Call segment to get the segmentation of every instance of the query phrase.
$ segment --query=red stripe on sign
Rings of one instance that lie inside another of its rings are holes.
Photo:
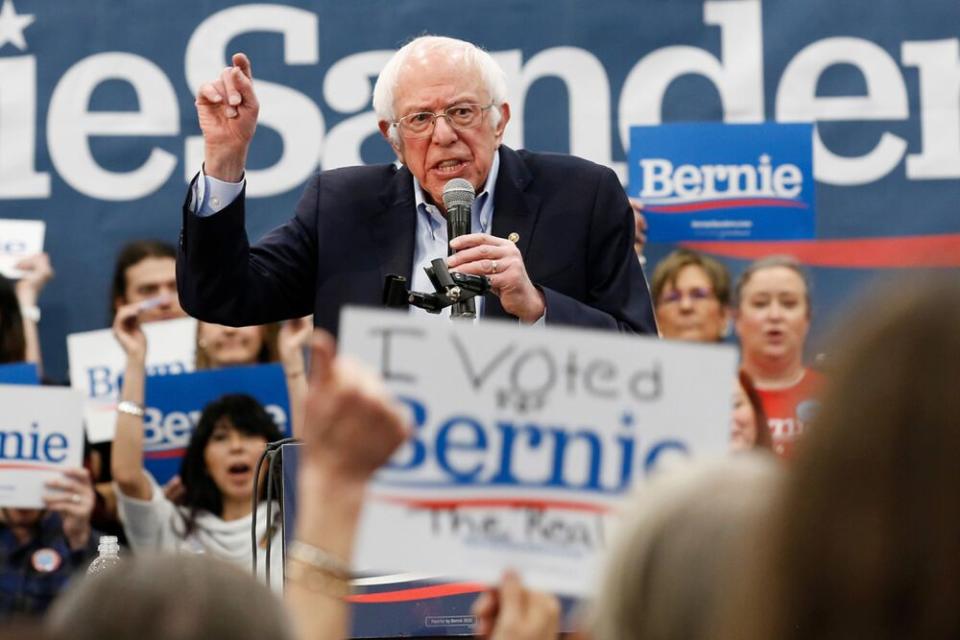
[[[750,260],[774,254],[789,254],[807,265],[825,267],[852,268],[960,267],[960,234],[940,234],[935,235],[870,238],[775,241],[744,241],[686,242],[681,245],[703,252],[726,257]]]
[[[59,471],[63,471],[65,467],[46,464],[16,463],[0,463],[0,470],[10,469],[21,470]]]
[[[513,498],[433,499],[421,499],[387,496],[375,496],[374,499],[386,502],[403,505],[415,508],[439,510],[446,510],[458,508],[485,508],[496,507],[519,508],[557,509],[598,513],[606,513],[612,511],[610,507],[593,503],[572,501]]]
[[[347,597],[348,601],[359,604],[378,603],[404,602],[416,600],[421,600],[474,593],[479,593],[487,589],[484,585],[477,583],[452,583],[394,591],[366,594],[357,594]]]
[[[145,452],[144,457],[147,459],[163,459],[181,457],[185,454],[186,448],[175,448],[177,449],[172,449],[152,451]]]
[[[746,199],[736,199],[718,200],[670,205],[645,205],[643,210],[653,213],[684,213],[711,210],[738,208],[761,207],[804,208],[808,208],[807,204],[799,201],[784,199],[744,198]]]

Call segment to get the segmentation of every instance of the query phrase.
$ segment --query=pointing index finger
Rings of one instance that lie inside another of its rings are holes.
[[[243,53],[235,53],[232,57],[232,62],[234,66],[238,67],[247,78],[252,80],[252,67],[249,58]]]

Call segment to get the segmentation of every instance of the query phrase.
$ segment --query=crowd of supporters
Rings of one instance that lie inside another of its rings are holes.
[[[833,340],[830,375],[808,366],[806,352],[813,300],[809,278],[798,262],[786,256],[770,256],[747,265],[734,282],[724,264],[706,255],[679,248],[655,265],[650,288],[662,339],[739,344],[741,369],[731,381],[730,457],[666,473],[639,489],[627,505],[595,599],[579,613],[584,634],[596,639],[642,639],[863,637],[884,638],[951,636],[960,631],[960,618],[953,601],[958,513],[950,484],[958,446],[956,381],[960,378],[960,285],[928,277],[860,304]],[[313,334],[310,319],[240,329],[198,322],[195,347],[198,370],[279,361],[287,377],[292,433],[304,443],[299,475],[297,532],[285,559],[264,490],[254,497],[255,464],[266,444],[282,437],[266,410],[247,395],[228,395],[206,405],[190,438],[178,477],[162,488],[143,467],[146,337],[141,324],[185,316],[176,297],[174,250],[161,242],[134,242],[119,253],[110,299],[113,332],[126,357],[115,438],[106,447],[88,448],[84,468],[67,471],[54,483],[43,510],[3,508],[0,524],[0,615],[7,621],[34,615],[40,622],[17,630],[18,638],[341,638],[348,634],[350,560],[366,482],[404,440],[410,427],[376,376],[348,358],[337,357],[331,337]],[[561,626],[557,598],[525,588],[521,575],[510,573],[475,602],[476,633],[483,638],[556,638]],[[54,270],[43,254],[21,264],[26,275],[15,283],[0,279],[0,362],[42,362],[36,327],[39,296]],[[121,570],[85,579],[76,578],[94,556],[102,533],[119,533],[131,551]],[[259,565],[288,563],[281,601],[280,571],[273,572],[273,593],[251,574],[250,527],[255,520],[264,537],[257,549]]]

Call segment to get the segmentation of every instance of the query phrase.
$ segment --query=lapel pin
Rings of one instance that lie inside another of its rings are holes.
[[[512,232],[508,235],[507,239],[515,244],[519,241],[520,235],[516,232]]]

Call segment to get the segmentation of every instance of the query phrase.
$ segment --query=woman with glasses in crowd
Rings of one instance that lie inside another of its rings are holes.
[[[658,263],[652,278],[652,295],[658,327],[663,338],[680,340],[713,342],[722,341],[728,331],[729,317],[730,277],[725,267],[713,258],[687,249],[677,249]]]

